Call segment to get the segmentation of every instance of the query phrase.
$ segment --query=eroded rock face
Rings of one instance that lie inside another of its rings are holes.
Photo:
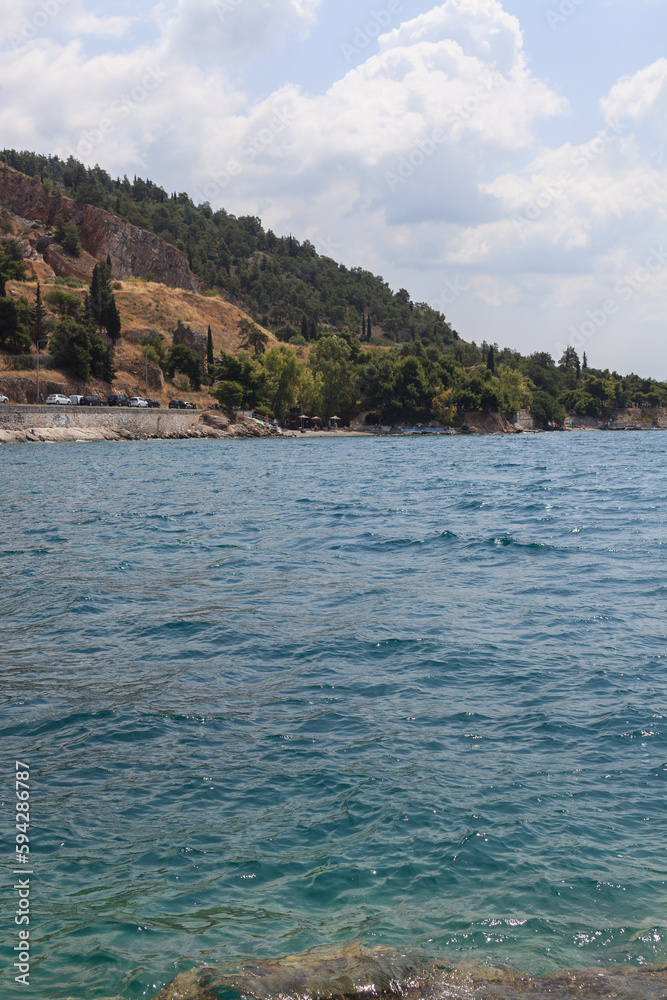
[[[182,344],[195,350],[204,361],[207,355],[207,337],[203,334],[193,330],[179,321],[179,322],[173,334],[173,341],[174,345]]]
[[[59,214],[67,221],[74,221],[78,226],[82,244],[87,253],[98,260],[110,257],[114,276],[119,279],[152,275],[155,280],[171,287],[182,288],[196,293],[199,289],[199,281],[190,269],[185,255],[175,247],[161,240],[155,235],[123,221],[118,217],[99,208],[76,202],[60,194],[49,192],[39,181],[29,177],[0,162],[0,200],[10,212],[24,219],[37,221],[46,226],[53,226]],[[53,261],[48,261],[57,273],[55,250],[48,249]],[[68,258],[67,263],[75,268],[77,260]]]

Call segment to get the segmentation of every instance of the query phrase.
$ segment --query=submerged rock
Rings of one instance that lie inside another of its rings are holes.
[[[210,967],[199,968],[178,976],[173,982],[158,993],[155,1000],[223,1000],[241,996],[267,1000],[278,998],[298,1000],[344,1000],[372,996],[417,996],[427,976],[426,967],[419,959],[394,949],[380,947],[368,949],[356,944],[326,951],[314,951],[273,961],[250,963],[238,970],[224,973]]]
[[[247,963],[240,969],[223,971],[210,966],[196,969],[180,975],[157,994],[154,1000],[234,1000],[239,997],[260,1000],[362,1000],[367,997],[399,996],[411,1000],[566,1000],[576,997],[580,1000],[662,1000],[667,999],[667,967],[643,969],[591,969],[531,977],[509,970],[464,965],[453,968],[394,949],[382,947],[367,949],[357,944],[326,951],[314,951],[273,961]]]

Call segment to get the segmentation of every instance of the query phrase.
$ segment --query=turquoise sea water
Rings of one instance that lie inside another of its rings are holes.
[[[455,963],[504,964],[525,971],[666,962],[667,666],[667,435],[648,433],[400,440],[199,441],[5,446],[0,453],[0,737],[5,765],[0,791],[4,851],[2,996],[20,995],[12,974],[14,759],[31,765],[32,996],[44,1000],[150,997],[179,971],[247,956],[275,956],[352,941],[405,947]]]

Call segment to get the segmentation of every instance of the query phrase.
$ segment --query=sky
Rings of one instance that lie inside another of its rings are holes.
[[[97,163],[115,176],[136,174],[237,215],[254,214],[277,233],[311,240],[319,252],[382,276],[393,289],[406,288],[413,300],[437,307],[464,339],[560,356],[568,345],[587,353],[589,365],[667,380],[667,169],[663,144],[667,135],[667,0],[379,0],[164,0],[155,4],[117,0],[14,0],[0,11],[0,145]]]

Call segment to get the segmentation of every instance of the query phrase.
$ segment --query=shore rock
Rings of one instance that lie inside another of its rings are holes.
[[[452,967],[387,947],[367,948],[356,944],[326,951],[309,952],[274,961],[245,963],[242,969],[224,971],[208,966],[181,974],[155,996],[153,1000],[231,1000],[235,998],[254,998],[258,1000],[364,1000],[369,997],[401,996],[407,1000],[541,1000],[565,1000],[576,997],[580,1000],[664,1000],[667,983],[667,968],[623,968],[576,970],[541,976],[522,975],[513,970],[467,965]]]
[[[408,996],[419,988],[426,974],[425,966],[417,959],[394,949],[381,947],[370,949],[356,944],[321,952],[310,952],[273,961],[250,963],[241,970],[222,973],[213,967],[206,967],[179,975],[173,982],[158,993],[154,1000],[213,1000],[234,994],[254,997],[258,1000],[273,1000],[279,998],[308,998],[312,1000],[350,1000],[371,996]]]

